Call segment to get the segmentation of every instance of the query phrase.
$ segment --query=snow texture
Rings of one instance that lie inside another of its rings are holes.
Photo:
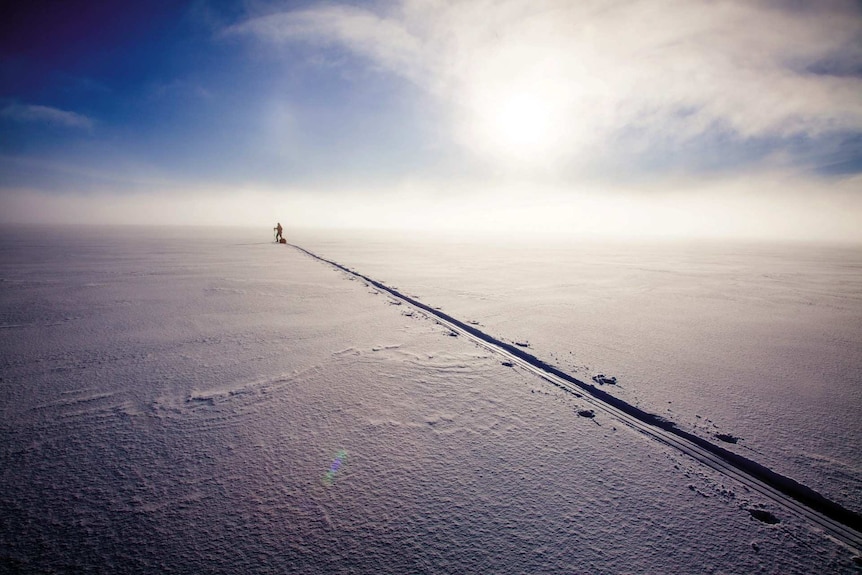
[[[848,508],[862,514],[862,332],[862,250],[857,246],[689,242],[623,243],[560,242],[555,244],[508,241],[388,237],[365,233],[349,240],[329,235],[305,234],[302,246],[411,293],[451,315],[475,321],[488,334],[514,342],[529,340],[532,353],[585,380],[600,374],[616,378],[616,385],[605,385],[602,389],[711,440],[718,434],[739,440],[730,448],[808,486]]]
[[[707,468],[600,415],[580,416],[588,405],[439,326],[422,312],[396,304],[386,295],[291,248],[236,230],[27,229],[0,230],[0,379],[0,572],[228,573],[855,573],[854,553]],[[504,284],[508,276],[494,259],[475,259],[469,272],[450,261],[451,281],[432,288],[433,267],[423,268],[409,247],[317,238],[324,253],[378,277],[456,315],[481,322],[512,341],[530,342],[531,353],[562,355],[552,344],[563,320],[586,308],[576,295],[589,298],[621,287],[609,269],[597,288],[575,273],[566,282],[584,283],[578,292],[536,289],[543,278],[523,269],[522,283]],[[657,377],[625,363],[631,354],[590,355],[612,336],[580,333],[593,327],[588,318],[566,326],[564,345],[620,381],[603,389],[641,395],[644,402],[667,396],[687,407],[710,387],[677,400],[678,385],[647,392],[631,383]],[[541,311],[554,294],[564,303],[543,333]],[[729,413],[715,396],[703,398],[703,417]],[[743,417],[722,428],[751,442]],[[828,435],[830,428],[812,417],[805,434]],[[808,463],[810,468],[844,460],[833,451]],[[758,435],[756,445],[779,459],[783,451]],[[815,414],[825,409],[817,397],[796,398]],[[846,303],[841,324],[855,337]],[[855,470],[844,481],[849,494],[860,475]],[[843,441],[857,441],[859,430],[852,423]],[[371,262],[375,245],[389,261]],[[691,354],[689,371],[701,369],[697,354]],[[449,289],[472,297],[442,297]],[[622,298],[619,320],[632,303]],[[790,469],[810,460],[789,458]],[[469,245],[451,252],[469,254]]]

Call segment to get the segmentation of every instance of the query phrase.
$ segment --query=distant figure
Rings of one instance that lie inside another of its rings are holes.
[[[276,231],[276,241],[280,243],[284,243],[283,233],[283,229],[281,224],[277,222],[277,227],[273,229]]]

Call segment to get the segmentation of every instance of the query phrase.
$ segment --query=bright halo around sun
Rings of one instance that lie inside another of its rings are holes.
[[[474,101],[472,131],[469,137],[473,139],[472,145],[484,155],[489,155],[513,167],[530,167],[551,164],[559,155],[564,138],[565,122],[565,112],[560,96],[547,90],[515,88],[503,88],[492,93],[486,92]]]

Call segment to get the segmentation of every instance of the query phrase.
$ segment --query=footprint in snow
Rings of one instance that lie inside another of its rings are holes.
[[[735,444],[739,441],[739,438],[730,434],[719,433],[714,435],[716,438],[724,442]]]
[[[772,513],[766,510],[762,509],[748,509],[748,510],[752,517],[762,522],[769,524],[776,524],[781,521]]]

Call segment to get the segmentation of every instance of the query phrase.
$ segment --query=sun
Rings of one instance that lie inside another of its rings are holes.
[[[519,88],[510,86],[484,93],[476,99],[472,108],[473,128],[469,136],[473,147],[482,153],[510,166],[534,166],[549,163],[559,152],[565,128],[564,111],[559,98],[549,90],[538,87]]]
[[[553,129],[552,114],[545,102],[537,95],[533,93],[514,93],[501,98],[500,104],[489,119],[493,122],[492,128],[497,134],[499,138],[499,145],[508,150],[514,155],[531,155],[539,152],[552,141]]]
[[[516,36],[482,53],[464,67],[457,97],[457,134],[461,144],[498,168],[508,171],[554,169],[567,152],[566,145],[577,132],[573,119],[582,97],[579,83],[574,80],[567,62],[560,58],[558,47],[526,42]]]

